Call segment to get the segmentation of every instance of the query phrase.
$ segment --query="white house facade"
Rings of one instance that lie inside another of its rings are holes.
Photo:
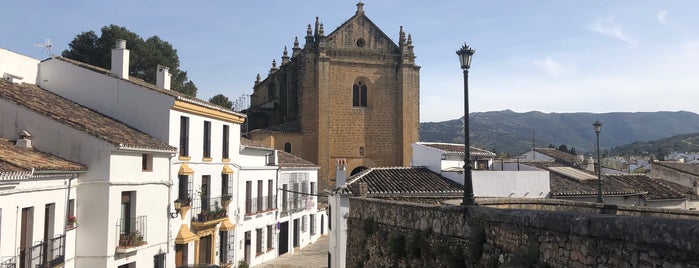
[[[548,171],[515,163],[506,163],[494,161],[495,153],[475,148],[470,148],[472,171],[473,192],[476,197],[513,197],[536,198],[546,198],[550,192],[550,180]],[[458,144],[426,142],[413,143],[413,151],[412,166],[423,166],[453,181],[463,185],[464,181],[463,167],[464,163],[464,145]]]
[[[31,84],[20,84],[1,81],[0,86],[0,136],[10,138],[23,131],[32,134],[32,148],[87,166],[87,171],[71,182],[74,187],[73,215],[78,218],[78,227],[74,232],[74,243],[66,245],[66,249],[74,250],[74,258],[67,257],[65,265],[71,267],[137,267],[136,263],[153,265],[154,259],[166,252],[168,231],[157,226],[167,225],[169,219],[163,212],[167,205],[153,201],[168,197],[170,156],[177,151],[165,143],[115,120]]]

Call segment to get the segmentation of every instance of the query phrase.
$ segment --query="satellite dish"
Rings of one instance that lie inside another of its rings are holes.
[[[45,42],[42,44],[35,44],[36,47],[41,47],[42,49],[43,47],[42,52],[46,53],[51,57],[53,56],[52,49],[52,44],[50,39],[49,38],[45,38]]]

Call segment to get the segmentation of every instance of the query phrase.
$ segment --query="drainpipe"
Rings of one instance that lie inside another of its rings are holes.
[[[69,216],[69,204],[71,189],[72,184],[72,180],[76,178],[77,174],[76,173],[72,173],[70,178],[68,180],[67,192],[65,205],[65,209],[63,227],[63,241],[64,243],[62,253],[65,259],[66,256],[67,240],[66,236],[67,232],[67,220]]]
[[[169,214],[170,212],[170,204],[172,203],[171,196],[171,190],[173,183],[172,176],[173,158],[175,154],[170,154],[169,158],[168,177],[169,181],[168,190],[168,202],[166,207],[167,209],[167,215],[166,213],[168,230],[167,233],[167,238],[166,245],[167,243],[166,249],[167,247],[166,254],[169,255],[170,253],[170,249],[171,231],[172,231],[171,227],[171,223],[172,219]]]

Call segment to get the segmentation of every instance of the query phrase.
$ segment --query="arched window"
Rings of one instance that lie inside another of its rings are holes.
[[[288,153],[291,153],[292,149],[292,147],[290,143],[285,143],[284,147],[284,151]]]
[[[356,107],[366,107],[367,105],[367,86],[361,82],[356,83],[358,84],[353,85],[353,106]]]

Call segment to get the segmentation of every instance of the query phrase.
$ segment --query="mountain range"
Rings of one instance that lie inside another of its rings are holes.
[[[685,111],[671,112],[664,111],[656,112],[623,112],[601,113],[545,113],[536,111],[521,113],[514,112],[510,110],[472,113],[469,115],[470,137],[472,146],[490,150],[497,153],[518,154],[529,150],[533,143],[538,147],[544,147],[565,145],[569,148],[574,147],[578,153],[595,151],[596,134],[592,125],[598,119],[603,125],[599,136],[601,150],[609,149],[637,142],[647,142],[684,134],[699,133],[699,114]],[[420,124],[420,141],[463,143],[463,118],[439,122],[425,122]]]

